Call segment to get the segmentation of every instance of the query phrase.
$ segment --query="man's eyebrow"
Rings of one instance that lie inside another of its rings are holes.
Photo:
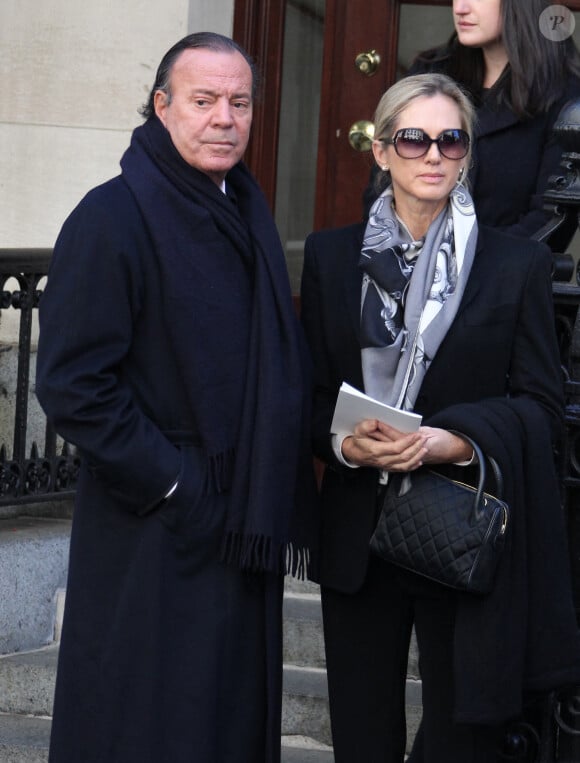
[[[199,95],[204,95],[215,96],[219,94],[218,91],[207,88],[201,87],[194,87],[192,90],[192,96]],[[250,90],[241,91],[233,94],[229,97],[233,98],[248,98],[251,100],[252,96]]]
[[[194,87],[191,91],[192,96],[193,95],[215,95],[216,91],[207,88],[199,87]]]

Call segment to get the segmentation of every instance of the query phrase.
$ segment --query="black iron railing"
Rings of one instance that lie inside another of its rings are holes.
[[[555,310],[565,384],[566,418],[566,436],[562,461],[561,482],[564,508],[567,524],[576,611],[580,623],[580,264],[570,255],[560,254],[574,235],[578,236],[580,227],[580,101],[572,101],[562,110],[554,127],[554,133],[564,150],[560,167],[561,172],[550,179],[549,187],[544,197],[546,210],[551,213],[551,219],[535,237],[546,242],[554,253],[554,266],[553,287]],[[580,745],[579,754],[576,760],[580,762]]]
[[[1,316],[0,331],[0,367],[4,358],[3,372],[7,378],[13,374],[13,365],[7,361],[17,347],[15,395],[5,393],[3,425],[0,435],[0,506],[15,505],[72,496],[75,488],[80,461],[73,448],[59,440],[53,428],[47,424],[35,403],[32,361],[34,356],[33,339],[35,315],[42,292],[41,283],[47,272],[51,254],[51,249],[0,249]],[[12,335],[6,336],[11,310],[15,311],[18,341],[16,346]],[[5,381],[4,390],[10,386]]]

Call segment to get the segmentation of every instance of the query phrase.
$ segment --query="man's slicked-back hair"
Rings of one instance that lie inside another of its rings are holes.
[[[251,69],[252,77],[252,98],[255,98],[258,85],[258,73],[255,63],[248,54],[240,45],[230,38],[214,32],[201,32],[188,35],[176,43],[165,53],[158,67],[154,83],[147,101],[140,110],[140,114],[147,120],[155,114],[154,97],[157,91],[163,91],[170,103],[171,95],[170,82],[172,69],[179,56],[187,49],[207,49],[216,52],[228,53],[237,52],[245,59]]]

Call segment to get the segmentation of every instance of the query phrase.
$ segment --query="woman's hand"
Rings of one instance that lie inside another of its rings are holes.
[[[470,461],[473,456],[473,448],[468,442],[459,436],[446,430],[432,427],[420,427],[419,431],[425,438],[425,444],[426,452],[423,459],[423,463],[458,463]]]
[[[365,420],[356,427],[353,435],[346,438],[342,444],[342,453],[346,460],[359,466],[368,466],[393,472],[405,472],[412,471],[427,463],[459,463],[472,459],[473,451],[469,443],[457,435],[442,429],[430,427],[420,427],[418,431],[413,433],[404,433],[377,420]]]
[[[353,464],[360,466],[368,466],[390,471],[413,471],[423,464],[423,457],[426,453],[425,442],[425,436],[420,431],[412,433],[404,433],[377,420],[366,420],[357,425],[353,435],[346,438],[342,444],[342,451],[344,458]]]

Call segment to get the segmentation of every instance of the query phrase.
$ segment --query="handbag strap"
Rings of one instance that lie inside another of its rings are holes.
[[[479,476],[475,500],[475,505],[479,507],[484,490],[486,477],[486,460],[489,461],[494,477],[496,485],[496,497],[502,500],[503,494],[503,477],[498,463],[493,457],[485,455],[477,442],[467,435],[461,432],[454,430],[449,431],[467,441],[472,447],[477,458],[479,466]]]
[[[496,485],[496,492],[495,494],[498,499],[503,499],[503,476],[499,465],[495,459],[491,456],[487,455],[486,457],[489,462],[493,472]]]

